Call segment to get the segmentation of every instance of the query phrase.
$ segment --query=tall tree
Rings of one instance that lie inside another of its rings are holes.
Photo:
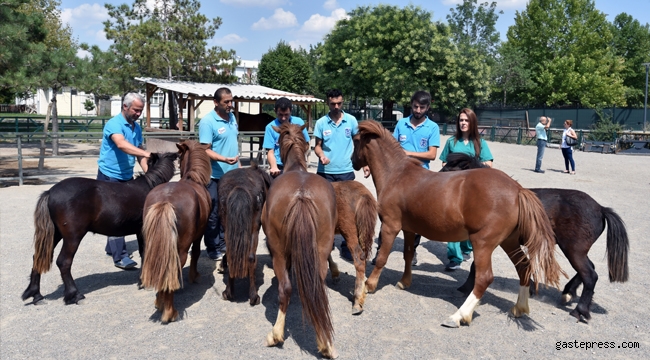
[[[503,11],[496,12],[497,2],[487,3],[489,2],[478,3],[478,0],[463,0],[463,2],[450,9],[450,14],[446,16],[454,42],[459,45],[464,45],[475,49],[481,54],[486,56],[491,62],[496,55],[498,46],[500,42],[500,35],[495,26],[499,16]]]
[[[530,0],[525,10],[516,13],[515,24],[510,27],[507,34],[509,46],[526,55],[523,59],[523,67],[532,73],[531,80],[533,84],[524,91],[518,91],[513,94],[517,101],[534,105],[554,105],[577,104],[592,107],[611,105],[625,105],[625,90],[620,72],[621,72],[623,60],[613,52],[610,45],[613,37],[611,27],[604,14],[596,9],[593,0]]]
[[[120,71],[121,61],[112,50],[103,51],[96,45],[90,46],[86,43],[80,45],[81,49],[88,51],[90,55],[78,61],[80,70],[77,85],[78,89],[87,93],[92,93],[94,96],[94,104],[97,109],[97,114],[101,114],[100,100],[108,100],[112,95],[122,93],[121,89],[125,88],[131,83],[132,79],[128,78],[126,79],[121,77],[125,73]]]
[[[277,45],[262,56],[258,70],[258,80],[260,85],[266,86],[285,91],[302,94],[306,94],[310,91],[311,70],[307,57],[307,53],[303,50],[294,50],[285,41],[280,41]]]
[[[512,48],[509,43],[505,43],[499,48],[498,57],[492,69],[493,80],[493,93],[491,94],[495,102],[499,102],[504,106],[508,105],[508,94],[518,91],[526,91],[532,84],[530,71],[524,67],[526,55],[520,49]]]
[[[619,56],[625,59],[625,63],[622,71],[623,83],[626,88],[625,96],[628,106],[643,107],[645,94],[645,67],[641,64],[650,62],[650,24],[641,25],[639,21],[625,13],[618,14],[613,23],[614,32],[613,43],[614,52]]]
[[[488,84],[481,82],[481,72],[485,71],[485,65],[478,62],[471,62],[460,66],[457,48],[452,44],[448,25],[431,21],[432,14],[412,5],[404,8],[385,5],[373,7],[358,7],[349,13],[349,19],[340,20],[330,34],[326,36],[323,46],[319,51],[318,74],[323,79],[318,83],[340,88],[349,95],[379,98],[383,99],[384,115],[387,120],[396,101],[408,105],[413,92],[420,89],[427,89],[431,92],[436,106],[446,112],[451,113],[466,105],[469,97],[485,98]]]

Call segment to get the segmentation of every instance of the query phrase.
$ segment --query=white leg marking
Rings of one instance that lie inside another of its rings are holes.
[[[529,314],[529,308],[528,304],[529,294],[529,286],[520,286],[517,302],[513,308],[512,307],[511,312],[515,317],[519,317],[525,314]]]

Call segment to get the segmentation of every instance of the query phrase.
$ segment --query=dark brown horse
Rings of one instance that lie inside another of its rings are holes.
[[[362,313],[366,295],[365,282],[366,259],[370,256],[373,242],[378,211],[376,200],[370,191],[362,184],[356,181],[331,182],[336,194],[337,215],[336,233],[343,236],[352,255],[356,272],[356,276],[352,314],[356,315]],[[330,262],[330,269],[334,278],[338,275],[338,268]]]
[[[442,325],[456,328],[463,322],[467,324],[471,322],[474,310],[493,278],[491,262],[491,254],[497,246],[502,246],[515,266],[520,279],[519,298],[510,312],[516,317],[528,312],[529,283],[531,274],[536,284],[542,282],[558,285],[561,270],[554,257],[554,238],[550,223],[539,200],[531,191],[525,189],[501,171],[490,169],[478,169],[460,172],[436,173],[424,169],[418,161],[407,157],[393,136],[376,121],[364,121],[359,124],[359,132],[354,138],[353,166],[357,171],[368,164],[377,192],[381,229],[382,246],[379,251],[375,268],[366,283],[368,290],[374,291],[397,233],[403,229],[405,240],[405,271],[398,285],[403,288],[411,285],[411,262],[413,257],[415,233],[439,241],[453,242],[470,239],[475,252],[476,280],[473,290],[459,310]],[[528,258],[520,248],[520,237],[527,248]]]
[[[307,318],[315,329],[318,350],[324,357],[335,358],[337,354],[333,344],[333,328],[325,282],[328,266],[327,260],[332,249],[337,216],[335,192],[329,182],[315,174],[307,172],[306,154],[309,150],[309,145],[305,140],[302,131],[304,127],[286,123],[275,129],[280,135],[279,139],[281,159],[285,165],[283,174],[276,178],[270,188],[262,215],[262,225],[267,238],[267,244],[273,260],[273,269],[278,280],[279,308],[276,322],[266,339],[267,346],[273,346],[284,341],[285,316],[291,295],[292,287],[288,271],[292,270],[303,308],[303,318]]]
[[[567,303],[577,296],[576,292],[580,284],[584,284],[582,294],[576,308],[569,313],[580,320],[581,315],[587,320],[591,318],[589,307],[592,301],[595,285],[598,279],[594,265],[588,257],[588,253],[591,247],[603,232],[607,223],[607,257],[610,282],[626,282],[628,278],[628,261],[629,241],[623,221],[613,209],[602,206],[586,193],[577,190],[563,189],[531,189],[541,201],[550,220],[556,237],[556,242],[577,273],[566,285],[562,293],[562,300]],[[463,154],[449,154],[447,163],[441,171],[463,170],[483,167],[482,163],[474,158]],[[458,289],[468,294],[473,286],[475,269],[472,265],[467,281]]]
[[[167,182],[173,177],[175,168],[174,163],[178,153],[152,154],[148,161],[148,172],[129,182],[107,182],[84,178],[70,178],[63,180],[41,194],[34,213],[34,226],[35,224],[33,266],[28,287],[21,296],[24,301],[32,296],[34,304],[43,299],[40,290],[40,276],[49,271],[53,258],[53,251],[62,238],[63,245],[56,262],[60,270],[64,285],[64,304],[76,304],[85,297],[79,292],[71,274],[71,266],[76,252],[84,236],[89,232],[111,236],[137,235],[140,254],[143,258],[144,251],[141,234],[142,222],[142,211],[147,193],[157,185]]]
[[[199,277],[197,266],[200,253],[200,241],[204,232],[211,206],[211,199],[206,187],[210,181],[211,169],[210,160],[205,150],[210,148],[210,145],[202,145],[192,139],[179,144],[181,177],[179,181],[158,186],[150,192],[145,201],[143,231],[146,255],[142,267],[141,280],[144,287],[157,289],[155,305],[162,313],[161,320],[164,324],[178,319],[178,312],[173,305],[174,291],[182,287],[182,269],[186,262],[189,249],[192,244],[192,253],[189,272],[189,283],[194,283]]]
[[[222,294],[223,300],[233,300],[234,284],[234,279],[249,276],[249,302],[251,306],[259,304],[260,300],[255,283],[255,273],[257,262],[256,253],[258,242],[262,210],[272,179],[268,173],[259,168],[257,163],[253,162],[251,167],[232,170],[221,177],[218,187],[220,216],[225,232],[226,247],[228,251],[227,256],[228,270],[226,290]]]

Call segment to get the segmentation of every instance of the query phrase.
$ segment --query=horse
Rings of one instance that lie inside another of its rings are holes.
[[[193,140],[187,140],[177,145],[180,152],[180,167],[181,179],[177,182],[163,184],[152,190],[146,197],[143,215],[144,220],[142,231],[144,239],[146,257],[143,261],[141,276],[142,285],[146,288],[153,288],[157,291],[155,307],[162,311],[161,322],[167,323],[178,319],[178,312],[173,305],[174,291],[182,287],[182,269],[186,262],[190,245],[192,245],[192,251],[189,274],[189,283],[195,283],[199,276],[197,266],[200,253],[200,241],[204,232],[211,207],[211,199],[207,189],[212,171],[210,159],[205,150],[210,149],[210,144],[203,145]]]
[[[366,295],[365,286],[365,279],[366,259],[370,256],[378,213],[376,200],[369,190],[362,184],[352,180],[331,183],[336,193],[337,216],[336,233],[342,235],[346,240],[349,249],[352,255],[356,272],[354,299],[352,314],[357,315],[362,313]],[[329,257],[330,269],[335,280],[338,274],[338,268]]]
[[[255,283],[256,255],[261,220],[262,208],[265,202],[267,193],[272,181],[271,175],[259,168],[257,162],[253,162],[251,167],[232,170],[221,177],[218,187],[219,199],[219,209],[225,233],[226,246],[228,250],[227,259],[228,267],[227,284],[226,289],[222,294],[223,300],[233,300],[234,284],[234,279],[249,276],[249,302],[251,306],[258,305],[260,300]]]
[[[381,231],[382,244],[377,258],[376,265],[366,283],[368,291],[373,292],[376,288],[380,274],[384,266],[397,233],[403,229],[405,240],[405,271],[397,287],[406,288],[411,284],[411,262],[413,257],[415,233],[437,241],[461,241],[469,238],[475,251],[476,275],[475,286],[463,305],[441,325],[449,327],[459,327],[461,322],[470,325],[474,310],[493,278],[491,259],[491,254],[497,246],[502,246],[515,266],[520,279],[520,289],[517,302],[510,311],[516,318],[529,312],[528,301],[531,275],[536,285],[540,282],[558,286],[561,269],[554,257],[554,237],[550,223],[538,198],[529,190],[523,188],[503,172],[493,169],[478,169],[459,172],[437,173],[424,169],[419,161],[407,157],[393,136],[376,121],[364,121],[359,124],[359,133],[353,137],[354,145],[352,164],[356,171],[368,165],[377,191]],[[522,250],[519,242],[520,238],[525,241],[528,257]]]
[[[173,153],[152,153],[148,161],[148,171],[133,180],[125,182],[108,182],[76,177],[64,179],[40,195],[34,213],[34,246],[33,267],[31,272],[29,285],[22,295],[22,301],[32,297],[34,305],[44,298],[40,292],[40,283],[41,275],[49,271],[52,264],[54,249],[62,238],[63,245],[56,262],[60,270],[64,286],[64,301],[65,305],[76,304],[86,297],[79,292],[71,274],[71,268],[75,253],[86,233],[91,232],[111,236],[137,235],[140,256],[145,257],[141,234],[142,220],[142,211],[147,193],[157,185],[167,182],[173,177],[175,168],[174,162],[179,154]]]
[[[562,293],[562,301],[567,305],[576,295],[577,289],[582,282],[584,286],[579,302],[576,307],[569,314],[579,320],[583,317],[587,320],[591,319],[589,308],[593,297],[595,285],[598,279],[594,265],[588,257],[589,250],[602,233],[607,225],[607,254],[609,277],[609,282],[626,282],[628,278],[628,261],[629,242],[625,225],[620,217],[613,209],[602,206],[586,193],[576,190],[546,188],[531,189],[541,201],[550,220],[555,236],[556,242],[577,273],[566,285]],[[475,158],[464,154],[450,154],[446,165],[441,171],[463,170],[484,167],[482,163]],[[473,286],[475,269],[472,264],[468,278],[458,291],[467,293]]]
[[[310,150],[302,132],[304,126],[286,123],[274,128],[280,135],[279,139],[281,159],[285,165],[283,174],[276,178],[270,188],[262,213],[262,226],[267,238],[267,246],[272,257],[273,269],[278,280],[279,308],[276,322],[272,330],[266,337],[266,346],[273,346],[284,342],[285,317],[291,295],[292,287],[288,269],[292,270],[303,308],[303,319],[307,318],[315,329],[318,351],[325,357],[334,358],[338,356],[333,344],[333,326],[325,283],[328,267],[328,257],[332,250],[337,217],[336,194],[328,181],[318,175],[307,172],[306,154]]]

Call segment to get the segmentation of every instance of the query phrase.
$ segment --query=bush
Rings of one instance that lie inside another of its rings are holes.
[[[592,125],[592,130],[589,136],[591,140],[598,141],[602,141],[609,142],[613,141],[617,138],[617,134],[623,132],[625,129],[621,124],[613,122],[611,113],[606,114],[601,110],[596,110],[599,119],[596,123]]]

